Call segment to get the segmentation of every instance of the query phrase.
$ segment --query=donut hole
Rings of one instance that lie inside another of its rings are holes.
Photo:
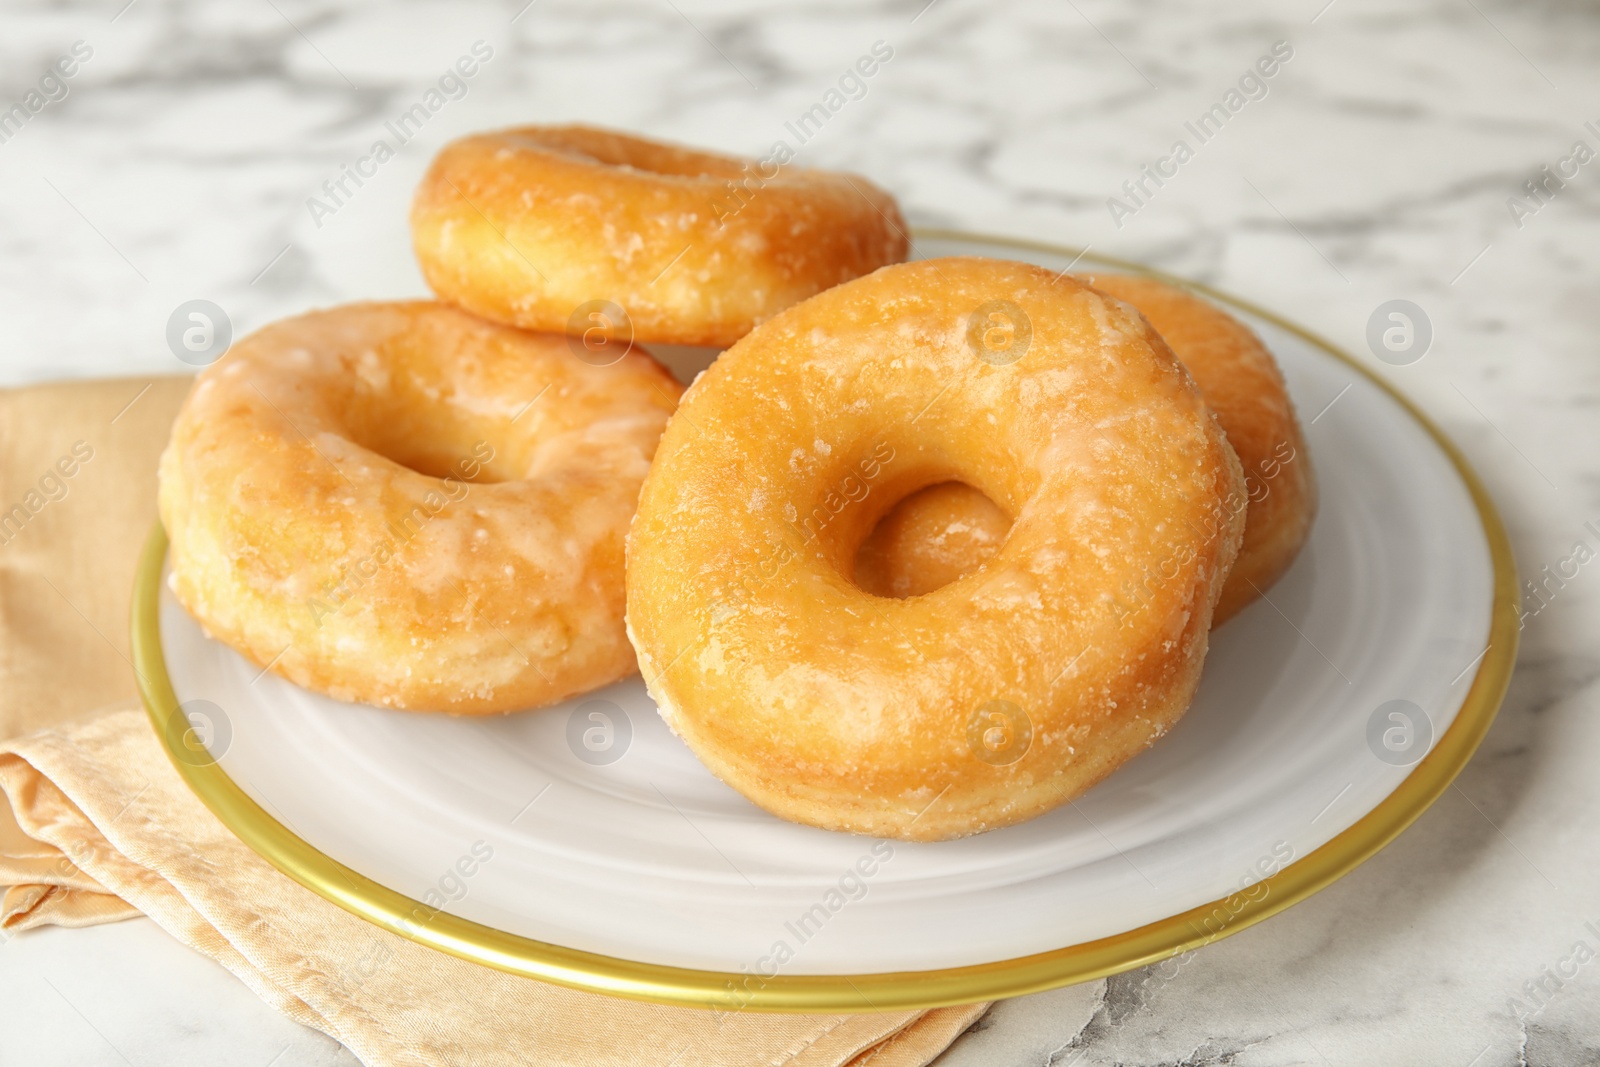
[[[733,179],[744,177],[745,160],[640,139],[588,127],[542,127],[509,132],[505,137],[512,142],[519,142],[537,150],[556,153],[576,161],[608,167],[630,169],[667,177]]]
[[[943,481],[920,489],[897,501],[877,523],[855,551],[853,580],[863,591],[877,596],[902,599],[932,592],[975,570],[999,551],[1013,523],[1010,515],[982,491],[962,481]]]
[[[484,484],[513,481],[527,476],[501,427],[480,419],[473,419],[457,414],[449,404],[402,404],[371,397],[346,416],[345,429],[354,443],[390,461],[424,476]]]
[[[494,462],[501,452],[486,440],[443,442],[416,436],[405,438],[387,436],[382,440],[360,442],[364,447],[399,465],[426,476],[439,479],[448,478],[482,484],[517,480],[519,473],[498,468],[504,465]]]

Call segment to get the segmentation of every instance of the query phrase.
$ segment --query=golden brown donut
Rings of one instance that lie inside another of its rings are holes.
[[[1313,467],[1282,376],[1270,352],[1246,326],[1217,306],[1182,289],[1149,278],[1123,274],[1081,275],[1083,281],[1139,310],[1184,363],[1222,425],[1245,470],[1248,498],[1244,541],[1214,614],[1214,625],[1228,620],[1286,572],[1309,535],[1317,500]],[[881,596],[913,596],[928,592],[979,566],[996,551],[1010,525],[1010,517],[976,489],[956,482],[909,496],[894,508],[863,545],[854,573],[862,587]],[[1125,610],[1137,612],[1148,599],[1147,585],[1137,583],[1122,592]]]
[[[397,708],[479,714],[545,705],[618,679],[635,669],[623,626],[623,538],[657,441],[682,389],[642,351],[601,368],[574,357],[565,338],[496,326],[441,303],[353,304],[282,321],[253,334],[200,374],[177,419],[160,465],[159,511],[170,539],[171,589],[208,633],[299,685],[345,700]]]
[[[758,163],[581,126],[531,126],[465,137],[444,147],[417,189],[411,217],[415,249],[426,279],[438,296],[491,319],[533,329],[661,343],[726,347],[763,319],[819,291],[905,258],[909,241],[895,200],[862,177],[789,165],[787,149]]]
[[[717,776],[772,813],[808,825],[905,839],[938,840],[1017,823],[1072,799],[1164,733],[1188,706],[1202,669],[1214,604],[1242,537],[1243,472],[1199,392],[1160,337],[1128,306],[1030,264],[955,257],[895,266],[824,292],[778,315],[731,348],[690,388],[664,435],[627,542],[628,627],[645,681],[668,724]],[[923,597],[889,601],[866,593],[849,577],[861,542],[895,500],[951,479],[980,487],[1017,519],[989,565]],[[1114,609],[1118,589],[1150,572],[1167,573],[1146,610],[1128,618]]]

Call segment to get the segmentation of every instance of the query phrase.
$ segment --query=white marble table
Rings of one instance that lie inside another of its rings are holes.
[[[1287,0],[1230,4],[914,0],[870,5],[643,0],[388,4],[289,0],[98,0],[66,6],[11,2],[0,15],[0,108],[21,100],[60,57],[73,76],[0,145],[0,382],[181,370],[163,337],[170,312],[194,297],[221,304],[239,335],[282,315],[350,299],[423,294],[403,223],[409,192],[435,148],[460,132],[523,121],[585,120],[750,154],[762,151],[879,39],[894,57],[803,149],[802,162],[862,170],[897,194],[915,220],[1084,245],[1205,279],[1291,315],[1365,357],[1367,318],[1388,299],[1415,300],[1433,323],[1432,349],[1409,366],[1374,365],[1435,416],[1467,451],[1503,507],[1524,575],[1566,559],[1600,514],[1600,299],[1600,161],[1578,166],[1574,141],[1600,151],[1600,13],[1592,6],[1454,0],[1399,6],[1368,0]],[[1600,683],[1600,567],[1583,567],[1527,622],[1519,671],[1496,727],[1455,788],[1378,858],[1311,900],[1177,964],[1000,1005],[942,1064],[1589,1064],[1600,1062],[1600,962],[1549,980],[1600,921]],[[144,922],[23,934],[0,947],[0,1061],[21,1063],[353,1063],[329,1040],[277,1017],[223,971]],[[494,50],[478,75],[362,187],[314,218],[308,203],[478,40]],[[1281,40],[1291,53],[1204,145],[1185,130]],[[1121,189],[1187,135],[1194,155],[1134,201]],[[1522,184],[1564,164],[1570,177],[1531,200]]]

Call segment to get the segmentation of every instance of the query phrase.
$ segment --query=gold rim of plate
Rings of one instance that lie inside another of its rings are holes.
[[[295,835],[248,796],[219,766],[177,751],[188,731],[164,664],[158,617],[160,577],[167,548],[167,535],[158,521],[143,551],[132,599],[132,651],[142,699],[157,734],[181,776],[212,812],[247,845],[293,880],[355,915],[408,939],[473,962],[572,988],[659,1003],[725,1010],[832,1013],[922,1009],[1012,997],[1112,975],[1163,960],[1250,927],[1313,894],[1355,868],[1393,840],[1441,795],[1477,749],[1500,707],[1512,673],[1519,637],[1515,565],[1508,538],[1491,498],[1468,462],[1442,431],[1398,391],[1333,344],[1258,306],[1206,286],[1129,262],[1051,244],[938,229],[917,229],[919,238],[963,241],[1040,252],[1145,275],[1189,288],[1287,329],[1379,386],[1421,425],[1450,460],[1471,494],[1488,543],[1495,577],[1489,644],[1458,714],[1434,747],[1390,795],[1346,830],[1249,890],[1112,936],[1012,959],[936,970],[844,975],[782,975],[752,981],[750,975],[637,962],[534,940],[434,910],[349,868]]]

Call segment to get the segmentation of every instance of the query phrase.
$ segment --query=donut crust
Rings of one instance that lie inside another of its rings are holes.
[[[564,339],[491,324],[440,303],[351,304],[278,322],[241,341],[200,375],[180,412],[160,464],[159,509],[170,540],[171,589],[209,634],[298,685],[344,700],[395,708],[477,715],[542,706],[614,681],[635,669],[623,626],[623,543],[641,482],[681,388],[640,349],[604,368],[580,361]]]
[[[729,350],[691,387],[667,428],[628,539],[628,626],[646,683],[668,724],[715,774],[769,812],[811,826],[913,840],[942,840],[1020,822],[1071,800],[1163,734],[1189,706],[1203,663],[1214,604],[1242,540],[1244,479],[1236,457],[1187,373],[1147,323],[1124,304],[1030,264],[955,257],[889,267],[786,310]],[[989,565],[925,596],[893,601],[867,594],[849,576],[861,542],[891,505],[913,491],[956,479],[978,487],[1017,519]],[[998,300],[1015,309],[1010,359],[980,358],[972,337],[989,344],[982,317]],[[1152,572],[1163,576],[1140,611],[1118,601],[1121,587]]]
[[[414,247],[425,278],[440,297],[485,317],[526,328],[673,344],[726,347],[774,313],[821,290],[906,258],[906,227],[892,197],[862,177],[793,166],[776,157],[759,163],[582,126],[531,126],[469,136],[444,147],[417,189],[411,215]],[[600,301],[625,310],[624,319]]]
[[[1317,506],[1316,475],[1284,379],[1271,354],[1249,328],[1221,308],[1178,287],[1141,276],[1122,274],[1080,275],[1082,281],[1140,311],[1188,369],[1228,437],[1245,471],[1248,500],[1243,544],[1216,608],[1213,625],[1222,624],[1256,599],[1288,570],[1309,536]],[[862,587],[883,596],[905,597],[924,594],[981,565],[994,554],[1010,526],[1010,517],[974,487],[954,482],[909,496],[892,510],[862,546],[855,575]]]

